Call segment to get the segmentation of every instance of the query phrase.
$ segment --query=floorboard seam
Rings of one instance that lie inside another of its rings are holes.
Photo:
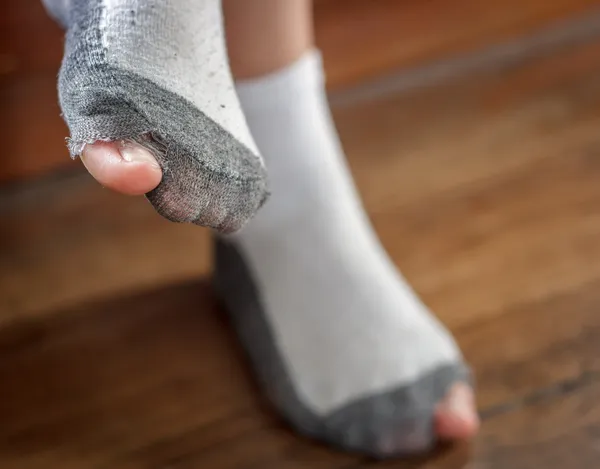
[[[560,381],[551,385],[540,388],[532,392],[518,398],[480,410],[480,416],[483,421],[489,420],[498,416],[516,411],[528,406],[534,405],[544,401],[564,396],[569,394],[581,388],[586,387],[596,382],[600,381],[600,371],[590,371],[585,372],[574,378]]]

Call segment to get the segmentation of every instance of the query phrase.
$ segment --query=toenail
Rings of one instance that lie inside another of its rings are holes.
[[[458,391],[452,393],[447,404],[447,409],[451,412],[455,414],[460,416],[465,414],[466,412],[470,412],[470,408],[467,395],[462,392]]]
[[[146,163],[150,164],[155,167],[159,167],[159,166],[156,160],[148,150],[141,146],[137,144],[124,141],[119,141],[119,151],[123,159],[128,162]]]

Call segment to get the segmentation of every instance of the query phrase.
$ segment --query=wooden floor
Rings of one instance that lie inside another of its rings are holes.
[[[97,187],[74,163],[72,172],[27,185],[1,189],[0,200],[0,461],[1,469],[356,469],[360,468],[487,469],[590,469],[598,466],[600,451],[600,62],[600,41],[556,50],[553,54],[438,86],[346,107],[335,116],[367,209],[389,253],[428,304],[453,331],[476,372],[483,429],[472,445],[446,448],[423,460],[377,464],[356,456],[341,454],[295,436],[279,421],[254,386],[243,357],[210,288],[210,240],[206,231],[194,227],[173,225],[159,218],[144,200],[117,196]]]

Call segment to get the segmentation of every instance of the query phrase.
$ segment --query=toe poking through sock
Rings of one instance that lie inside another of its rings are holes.
[[[156,159],[148,149],[137,143],[128,141],[120,141],[118,144],[118,151],[125,162],[130,163],[136,163],[145,164],[155,168],[159,168],[159,165]]]
[[[130,142],[95,142],[84,147],[81,157],[82,162],[93,177],[103,186],[128,195],[142,195],[153,189],[161,182],[162,172],[156,160],[150,152],[141,145]]]
[[[478,429],[480,424],[478,415],[476,409],[474,395],[471,387],[464,383],[455,383],[450,389],[444,398],[438,405],[435,412],[435,427],[438,437],[443,440],[466,440],[474,436]]]

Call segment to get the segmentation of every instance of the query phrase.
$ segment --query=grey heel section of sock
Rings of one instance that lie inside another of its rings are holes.
[[[72,1],[68,12],[70,26],[68,30],[64,57],[59,77],[59,95],[62,111],[71,133],[69,148],[73,157],[78,156],[85,144],[99,141],[131,140],[142,144],[156,156],[163,171],[163,179],[156,189],[147,194],[147,198],[162,216],[174,222],[189,222],[215,229],[225,234],[239,230],[255,213],[265,201],[268,195],[266,171],[260,159],[226,130],[184,98],[143,77],[109,64],[103,44],[100,29],[102,6],[98,0]]]
[[[255,370],[258,379],[268,397],[286,420],[302,434],[345,450],[356,451],[377,459],[384,459],[421,453],[431,448],[436,442],[434,431],[433,413],[436,403],[442,399],[452,384],[460,381],[471,383],[470,370],[462,363],[439,367],[407,385],[385,392],[362,398],[346,405],[326,415],[318,415],[304,404],[296,392],[283,360],[278,351],[276,338],[266,319],[259,292],[252,278],[252,274],[240,251],[229,241],[221,238],[215,242],[215,255],[216,267],[214,279],[216,291],[225,307]]]

